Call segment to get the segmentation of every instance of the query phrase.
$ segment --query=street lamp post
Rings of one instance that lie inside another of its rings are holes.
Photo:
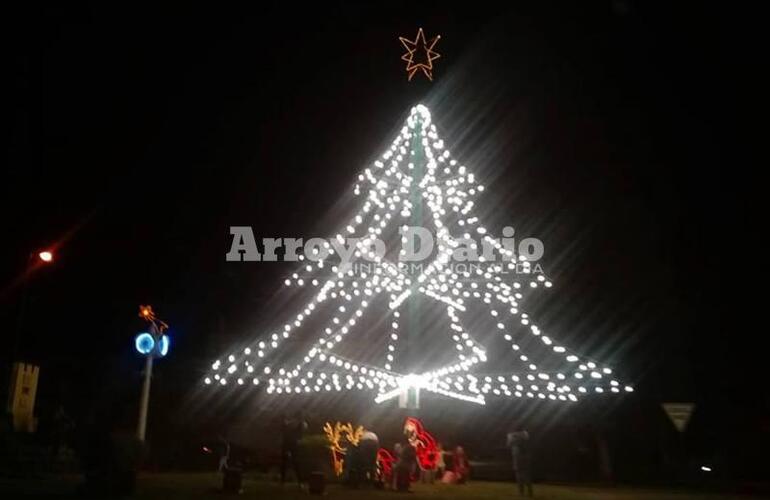
[[[137,431],[137,436],[140,441],[144,441],[145,439],[150,390],[154,355],[148,354],[146,358],[140,403]]]
[[[154,357],[162,357],[167,354],[170,342],[168,336],[164,332],[168,329],[168,325],[156,317],[150,305],[139,307],[139,316],[149,323],[149,331],[138,334],[135,339],[135,346],[137,351],[146,356],[144,375],[140,400],[139,415],[137,429],[137,437],[142,443],[145,439],[153,363]]]
[[[35,428],[33,414],[39,370],[39,366],[26,363],[20,361],[20,350],[29,292],[31,274],[40,267],[51,264],[55,258],[52,250],[44,250],[37,253],[29,253],[20,282],[21,287],[17,318],[10,353],[8,376],[9,394],[6,410],[12,417],[14,430],[24,429],[27,433]]]
[[[12,355],[12,362],[14,362],[18,356],[21,338],[25,317],[27,306],[30,275],[39,267],[53,263],[54,255],[51,250],[44,250],[37,253],[31,253],[27,260],[26,267],[21,278],[21,295],[15,331]]]

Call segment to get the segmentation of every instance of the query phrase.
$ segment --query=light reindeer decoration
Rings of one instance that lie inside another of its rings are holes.
[[[344,469],[344,461],[348,450],[347,446],[342,446],[346,443],[357,447],[364,432],[364,426],[353,427],[351,423],[343,424],[337,421],[333,426],[329,421],[324,425],[323,429],[329,443],[329,448],[331,452],[333,469],[337,476],[341,476]]]

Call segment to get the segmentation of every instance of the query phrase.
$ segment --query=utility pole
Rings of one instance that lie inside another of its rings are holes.
[[[139,307],[139,316],[149,323],[149,332],[143,332],[138,335],[135,340],[136,349],[146,357],[139,411],[137,430],[137,437],[141,442],[145,441],[153,363],[155,357],[162,357],[167,354],[169,345],[169,337],[163,333],[169,328],[166,323],[156,317],[150,305]]]
[[[140,403],[139,415],[137,431],[137,436],[140,441],[144,441],[145,439],[150,390],[153,364],[154,357],[151,355],[147,355],[146,360]]]

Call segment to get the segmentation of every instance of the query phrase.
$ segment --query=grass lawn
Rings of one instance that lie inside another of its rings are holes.
[[[439,500],[448,499],[487,500],[505,498],[519,498],[515,484],[498,482],[473,482],[461,486],[437,484],[433,485],[414,484],[412,493],[400,493],[367,489],[351,490],[335,484],[327,487],[326,498],[337,500],[373,500],[402,497],[412,500]],[[535,498],[554,500],[723,500],[739,498],[745,500],[758,497],[698,493],[652,489],[604,488],[537,484],[535,488]],[[217,499],[228,498],[219,491],[222,477],[214,473],[166,473],[162,474],[142,474],[139,479],[136,499],[172,500],[177,499]],[[249,477],[245,477],[243,494],[233,498],[276,499],[312,498],[307,492],[299,490],[296,484],[288,484],[283,487],[275,482]],[[76,480],[71,479],[67,481],[36,481],[26,484],[11,484],[0,481],[0,493],[10,485],[14,494],[29,494],[48,497],[73,497]]]

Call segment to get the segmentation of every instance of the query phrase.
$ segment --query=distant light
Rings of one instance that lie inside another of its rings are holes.
[[[144,332],[136,336],[135,342],[135,346],[138,352],[145,355],[151,353],[155,346],[155,341],[152,335],[148,333]]]
[[[41,251],[38,255],[39,259],[44,262],[49,263],[53,261],[53,253],[50,251]]]
[[[709,466],[704,466],[706,465],[702,466],[701,465],[700,469],[705,472],[712,472],[712,468]]]

